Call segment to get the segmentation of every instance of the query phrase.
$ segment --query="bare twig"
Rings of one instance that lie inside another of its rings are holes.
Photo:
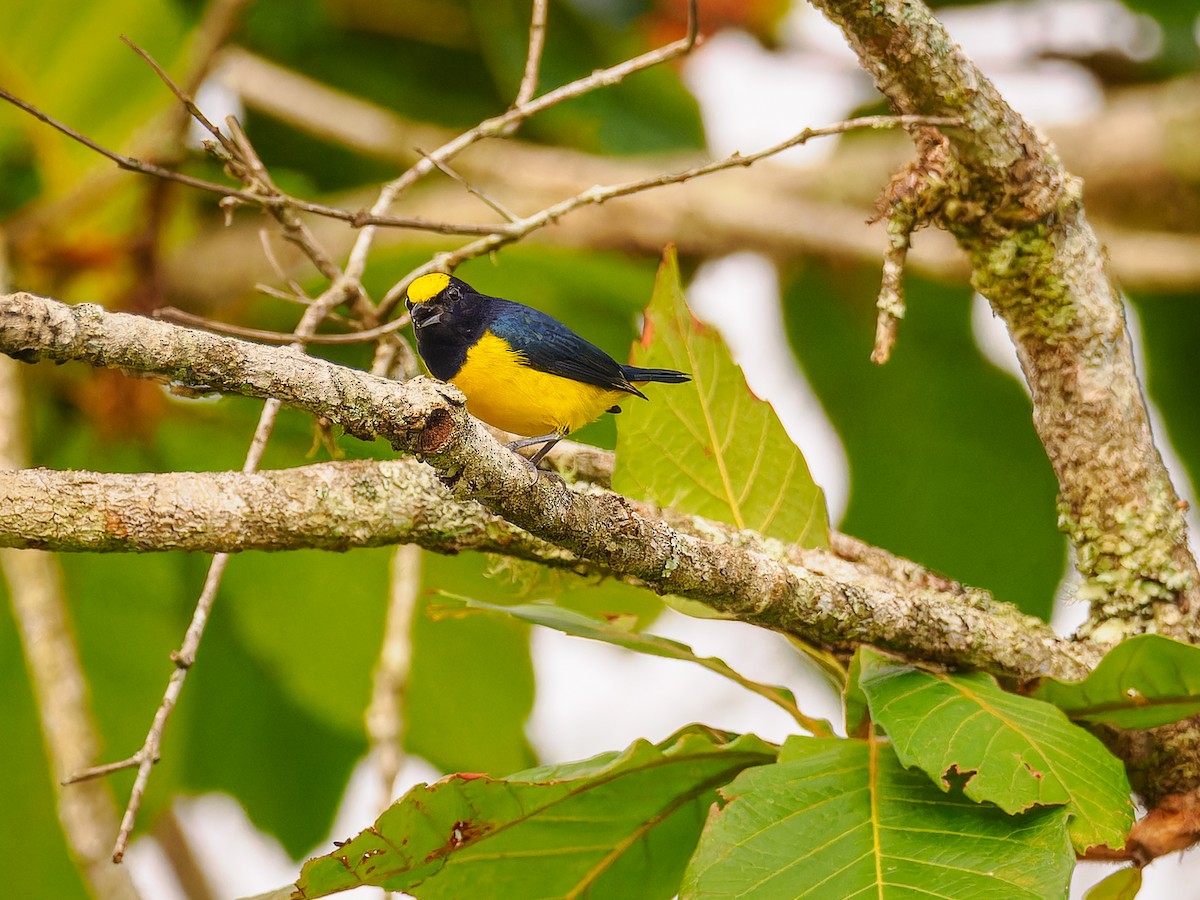
[[[291,301],[307,305],[311,303],[311,299],[301,285],[284,270],[277,257],[271,244],[270,236],[266,228],[259,228],[259,235],[260,243],[264,255],[279,281],[288,287],[290,295],[285,292],[279,293]]]
[[[261,205],[265,199],[252,193],[190,176],[109,150],[81,133],[48,115],[35,106],[0,88],[0,98],[19,108],[79,143],[114,162],[119,168],[177,182],[199,190],[235,198],[252,205]]]
[[[519,217],[502,204],[478,188],[444,162],[432,159],[421,148],[416,148],[422,157],[430,158],[434,165],[443,173],[464,187],[467,192],[477,197],[509,222],[514,222]]]
[[[278,190],[241,125],[232,117],[227,117],[226,125],[232,135],[227,145],[233,148],[231,159],[226,163],[236,176],[258,193],[273,197],[282,198],[282,193]],[[284,238],[299,247],[324,277],[332,281],[340,277],[341,271],[314,237],[293,206],[286,202],[272,203],[266,207],[282,227]]]
[[[673,240],[685,256],[721,255],[748,248],[782,260],[812,253],[877,265],[883,248],[875,233],[861,228],[862,212],[873,200],[888,172],[904,165],[912,150],[901,143],[881,141],[843,147],[836,156],[814,168],[756,167],[741,192],[699,191],[658,194],[651,215],[631,217],[619,208],[610,215],[595,213],[570,228],[542,234],[544,240],[596,248],[612,247],[654,254]],[[238,50],[225,54],[225,70],[249,106],[311,135],[393,163],[410,164],[414,146],[436,146],[453,136],[442,129],[408,121],[384,109]],[[1090,208],[1106,196],[1093,190],[1097,181],[1109,186],[1108,196],[1124,208],[1136,199],[1148,203],[1178,171],[1175,160],[1168,175],[1161,154],[1168,123],[1194,120],[1199,92],[1192,83],[1175,83],[1167,89],[1146,89],[1121,95],[1100,119],[1050,133],[1064,145],[1064,156],[1071,156],[1090,188]],[[512,141],[463,160],[455,167],[473,182],[506,196],[538,197],[538,207],[557,201],[552,185],[568,181],[567,193],[582,185],[630,180],[647,175],[645,159],[617,160],[559,148],[552,151]],[[1182,291],[1200,285],[1200,240],[1195,235],[1121,228],[1104,222],[1096,226],[1110,252],[1113,268],[1127,289]],[[943,281],[961,283],[969,277],[969,263],[951,237],[935,230],[911,249],[907,269]],[[469,220],[471,210],[450,206],[443,191],[411,196],[412,218],[446,219],[451,207],[459,211],[449,218]],[[1124,138],[1117,156],[1136,156],[1142,168],[1117,165],[1109,152],[1096,152],[1095,134],[1151,134],[1144,142]],[[1121,191],[1133,171],[1144,173],[1152,183],[1134,199]],[[185,273],[188,291],[204,290],[223,296],[229,288],[212,280],[201,285]],[[681,229],[681,220],[696,227]]]
[[[305,200],[277,190],[269,195],[208,181],[110,150],[44,112],[34,105],[0,87],[0,100],[6,101],[86,147],[115,163],[120,169],[171,181],[250,206],[261,207],[271,210],[280,206],[350,223],[357,228],[367,224],[386,224],[392,227],[406,228],[443,234],[489,234],[495,226],[436,222],[416,217],[389,216],[381,223],[368,213],[347,210]]]
[[[877,321],[874,348],[871,355],[872,362],[881,365],[888,361],[897,336],[898,325],[905,313],[904,287],[903,283],[905,262],[910,245],[911,223],[900,222],[896,217],[889,217],[887,221],[889,244],[883,259],[881,288],[877,300]]]
[[[414,278],[432,271],[451,271],[463,262],[492,252],[556,221],[582,207],[668,185],[681,183],[695,178],[738,167],[745,167],[816,138],[841,134],[856,129],[925,126],[955,126],[961,124],[961,119],[953,117],[901,116],[873,116],[853,119],[827,126],[805,129],[785,140],[750,154],[738,153],[675,173],[661,174],[617,185],[596,186],[508,225],[496,227],[493,233],[451,252],[440,254],[428,264],[416,270],[388,291],[379,304],[379,313],[384,316],[401,300],[408,285]]]
[[[470,146],[486,138],[501,135],[536,113],[594,90],[616,84],[632,74],[674,59],[691,51],[697,38],[696,0],[689,0],[688,32],[684,38],[569,83],[525,103],[515,105],[503,114],[484,121],[424,156],[399,177],[386,185],[371,212],[380,216],[410,187],[434,169],[435,161],[446,162]],[[380,315],[386,315],[395,304],[414,275],[410,275],[388,292],[390,302],[381,304]]]
[[[545,38],[548,4],[548,0],[533,0],[527,55],[523,75],[512,107],[518,107],[528,102],[536,92]],[[513,123],[502,132],[506,136],[510,136],[516,131],[520,123]]]
[[[374,760],[380,776],[381,797],[380,808],[385,808],[392,798],[392,792],[403,761],[403,708],[406,698],[411,660],[411,628],[421,584],[421,552],[418,546],[410,544],[398,547],[392,558],[389,600],[383,640],[373,676],[372,698],[366,713],[366,728]]]
[[[227,135],[223,134],[205,115],[189,94],[175,83],[153,57],[125,35],[121,35],[121,40],[135,52],[156,74],[172,92],[191,118],[198,122],[221,146],[226,154],[233,155],[236,149]]]

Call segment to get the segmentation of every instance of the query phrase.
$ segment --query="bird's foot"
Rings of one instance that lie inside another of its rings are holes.
[[[540,473],[537,465],[564,435],[556,432],[545,435],[513,441],[505,445],[517,455],[531,472],[531,485],[536,484]],[[542,445],[532,457],[526,457],[516,451],[538,444]],[[554,473],[546,473],[562,484],[562,479]]]

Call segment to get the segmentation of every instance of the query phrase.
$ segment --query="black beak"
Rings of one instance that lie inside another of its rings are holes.
[[[425,304],[417,304],[412,307],[410,314],[414,327],[419,328],[438,323],[441,319],[443,310],[431,308]]]

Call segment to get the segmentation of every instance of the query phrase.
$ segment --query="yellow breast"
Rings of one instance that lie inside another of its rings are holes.
[[[505,340],[486,333],[468,352],[463,367],[450,379],[466,396],[468,409],[472,415],[493,426],[522,436],[538,436],[554,432],[567,434],[592,421],[626,396],[624,392],[597,387],[530,368],[521,354],[513,350]]]

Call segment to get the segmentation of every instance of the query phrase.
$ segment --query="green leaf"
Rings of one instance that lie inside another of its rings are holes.
[[[776,749],[752,736],[735,737],[693,725],[657,746],[640,740],[621,753],[607,753],[587,761],[529,770],[506,778],[451,776],[432,785],[419,784],[389,809],[371,827],[330,854],[306,862],[297,885],[296,898],[313,898],[365,883],[426,898],[503,897],[508,900],[586,895],[590,898],[672,897],[717,789],[745,768],[774,762]]]
[[[862,666],[864,652],[861,648],[852,657],[846,679],[842,690],[846,733],[849,737],[868,737],[871,724],[870,713],[866,696],[861,686]]]
[[[697,656],[689,646],[667,638],[634,630],[636,618],[621,616],[604,620],[546,602],[512,606],[501,606],[467,598],[444,594],[437,603],[451,609],[474,609],[502,613],[529,623],[551,628],[570,635],[608,643],[643,654],[695,663],[729,679],[784,709],[804,728],[819,734],[832,736],[832,729],[827,721],[810,718],[798,709],[793,692],[785,688],[760,683],[747,678],[718,658]]]
[[[1060,709],[1043,702],[1005,692],[985,673],[942,674],[924,671],[864,647],[860,681],[874,721],[886,730],[903,765],[918,767],[945,790],[961,780],[966,797],[995,804],[1010,814],[1035,806],[1065,804],[1071,816],[1070,831],[1075,848],[1082,852],[1095,845],[1122,848],[1133,819],[1130,788],[1123,765],[1095,737],[1069,721]]]
[[[771,407],[754,396],[717,333],[697,323],[686,306],[674,248],[667,249],[659,270],[641,344],[635,346],[633,363],[643,366],[672,368],[688,372],[694,380],[690,385],[650,385],[650,403],[628,402],[619,427],[614,489],[680,511],[703,516],[808,547],[828,545],[828,522],[823,494],[812,480],[800,451],[787,435]]]
[[[1061,708],[1070,718],[1091,723],[1102,723],[1128,729],[1145,729],[1167,724],[1200,713],[1200,647],[1183,644],[1159,635],[1139,635],[1114,646],[1085,679],[1078,682],[1064,682],[1053,679],[1043,680],[1031,695]]]
[[[1064,897],[1074,862],[1062,809],[1039,809],[1011,818],[996,808],[971,803],[957,792],[941,793],[919,772],[906,771],[887,744],[877,741],[792,737],[785,745],[778,763],[746,771],[720,792],[727,804],[711,816],[680,889],[681,900],[713,900],[735,896],[744,900],[822,900],[834,897],[914,898],[931,896],[1003,900]]]
[[[1134,900],[1137,896],[1142,885],[1142,868],[1134,866],[1121,869],[1112,873],[1091,887],[1084,896],[1086,900]]]
[[[982,356],[972,334],[968,287],[938,284],[909,273],[905,286],[908,308],[891,361],[881,367],[869,361],[875,326],[880,267],[875,263],[861,267],[805,261],[803,270],[783,279],[783,311],[788,334],[804,374],[845,447],[851,480],[848,506],[840,529],[969,584],[985,587],[1034,615],[1048,618],[1065,559],[1065,540],[1055,526],[1056,479],[1031,423],[1031,403],[1025,388]]]

